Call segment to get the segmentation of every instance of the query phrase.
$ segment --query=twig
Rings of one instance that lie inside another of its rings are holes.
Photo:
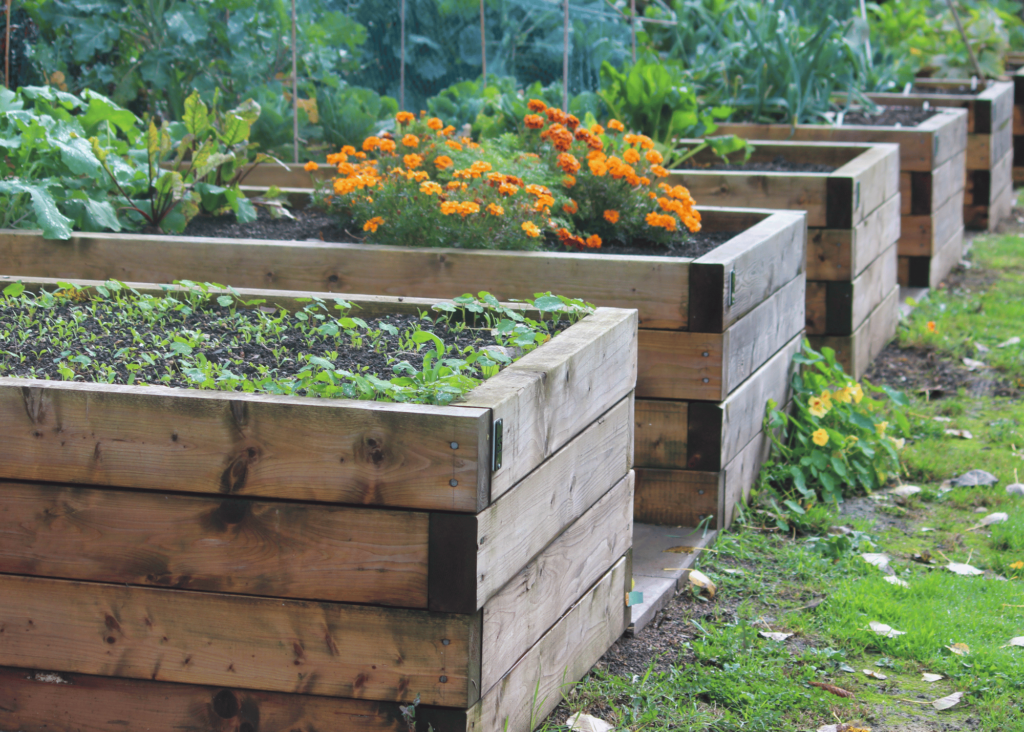
[[[971,46],[964,28],[953,4],[953,0],[946,0],[946,3],[952,15],[962,39],[968,52],[972,64],[979,79],[984,79],[985,75],[982,70]]]

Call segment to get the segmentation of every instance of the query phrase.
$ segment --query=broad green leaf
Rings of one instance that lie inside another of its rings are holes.
[[[30,195],[35,222],[42,231],[45,239],[67,239],[71,237],[73,221],[60,213],[53,197],[44,186],[26,184],[16,179],[0,181],[0,192],[9,193],[26,193]]]
[[[208,110],[204,102],[202,102],[198,93],[194,91],[185,101],[184,106],[184,114],[182,120],[186,128],[187,132],[197,138],[201,137],[209,130],[210,122]]]
[[[220,138],[223,144],[230,146],[243,142],[249,138],[250,130],[250,124],[240,117],[234,114],[229,113],[225,115],[222,132]]]
[[[227,112],[228,115],[237,116],[250,125],[254,124],[260,116],[262,110],[260,104],[250,98],[241,103],[239,106]]]
[[[14,282],[5,287],[2,292],[3,296],[8,297],[19,297],[25,290],[25,286],[20,282]]]
[[[236,217],[239,223],[250,223],[257,220],[257,212],[255,207],[250,200],[242,195],[238,195],[237,200]]]
[[[120,232],[122,227],[115,210],[111,203],[106,201],[95,201],[91,199],[86,199],[82,201],[86,214],[90,221],[97,230],[108,229],[114,232]]]

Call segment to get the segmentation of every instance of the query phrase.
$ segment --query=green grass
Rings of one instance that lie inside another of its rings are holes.
[[[567,694],[569,710],[590,712],[623,730],[737,732],[744,730],[811,730],[838,721],[876,730],[968,729],[992,732],[1024,732],[1024,648],[1003,647],[1012,637],[1024,635],[1024,570],[1013,565],[1024,560],[1024,498],[1008,496],[1004,487],[1024,472],[1024,402],[1010,398],[973,398],[962,392],[930,403],[915,396],[910,409],[914,433],[904,452],[905,482],[921,486],[922,492],[904,501],[880,500],[868,518],[836,520],[866,533],[857,548],[833,560],[810,548],[807,538],[741,528],[725,533],[697,565],[719,586],[715,599],[688,597],[679,608],[687,635],[659,666],[634,679],[599,670]],[[966,284],[987,283],[973,292],[935,292],[901,326],[900,343],[934,349],[947,359],[978,358],[973,344],[980,341],[993,349],[983,357],[1000,379],[1024,379],[1024,347],[993,348],[1015,334],[1024,338],[1024,238],[993,237],[977,240]],[[995,487],[943,488],[941,482],[974,468],[989,470],[1001,480]],[[884,581],[884,573],[858,556],[863,551],[887,552],[897,576],[910,585],[904,589]],[[984,576],[959,576],[944,568],[947,560],[968,563],[987,572]],[[966,693],[959,706],[938,712],[927,703],[956,691]],[[1008,513],[1008,522],[971,531],[982,516],[998,511]],[[906,634],[888,639],[868,630],[869,621],[884,622]],[[855,693],[854,699],[836,696],[810,682],[828,683]],[[795,634],[782,644],[766,639],[758,633],[768,629]],[[945,429],[969,429],[975,439],[965,440],[945,435]],[[969,645],[970,655],[957,656],[945,647],[957,642]],[[910,557],[927,552],[935,562],[927,567]],[[921,672],[940,673],[944,679],[928,685]],[[885,681],[866,677],[862,668],[884,673]],[[824,601],[812,610],[807,604],[823,597]],[[562,729],[549,720],[546,730]]]

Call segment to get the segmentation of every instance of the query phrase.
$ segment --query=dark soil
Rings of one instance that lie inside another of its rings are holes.
[[[745,163],[733,162],[716,162],[708,164],[703,164],[690,160],[678,167],[684,169],[735,171],[770,172],[830,173],[836,170],[838,166],[814,163],[799,163],[791,161],[781,155],[769,162],[761,161],[749,161]]]
[[[879,113],[872,114],[862,111],[850,111],[844,117],[842,125],[889,126],[915,127],[936,114],[934,109],[926,110],[916,106],[888,106],[879,108]]]
[[[606,243],[598,250],[588,250],[589,253],[625,255],[643,255],[652,256],[697,258],[715,249],[740,233],[739,231],[724,231],[706,232],[702,231],[695,234],[689,234],[686,241],[674,244],[670,247],[652,247],[628,246]],[[567,251],[564,246],[553,247],[549,251]]]

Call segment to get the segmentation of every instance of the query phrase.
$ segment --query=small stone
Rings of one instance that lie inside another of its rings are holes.
[[[1018,483],[1014,483],[1007,486],[1006,489],[1007,494],[1012,495],[1019,495],[1024,496],[1024,484]]]
[[[955,478],[951,481],[951,486],[963,487],[984,486],[993,485],[999,482],[998,478],[989,472],[979,469],[974,469]]]

